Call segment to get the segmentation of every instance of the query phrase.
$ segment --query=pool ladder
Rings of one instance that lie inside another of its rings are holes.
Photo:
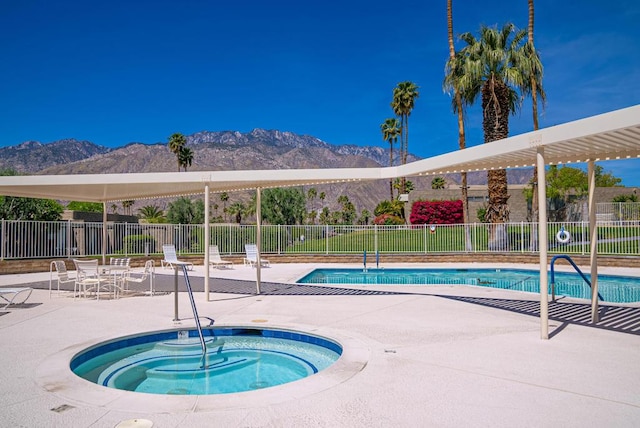
[[[555,277],[554,264],[557,259],[563,259],[567,260],[582,278],[587,284],[591,288],[591,284],[590,280],[586,277],[580,269],[571,258],[567,255],[556,255],[551,259],[550,266],[550,276],[551,286],[552,302],[556,302],[555,295]],[[601,301],[603,299],[599,292],[598,297]]]
[[[191,305],[198,334],[202,350],[202,363],[201,368],[205,368],[206,364],[206,354],[207,350],[206,345],[202,331],[202,329],[195,302],[192,289],[190,283],[189,277],[187,271],[188,263],[179,263],[182,269]],[[209,318],[212,324],[213,324],[213,320]]]

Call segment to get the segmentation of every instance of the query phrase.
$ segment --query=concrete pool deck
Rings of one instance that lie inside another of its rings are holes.
[[[275,264],[261,271],[267,293],[255,296],[255,269],[237,265],[229,270],[211,269],[213,292],[208,303],[201,292],[196,293],[199,315],[216,319],[216,324],[297,329],[337,339],[345,345],[345,357],[326,371],[294,383],[247,393],[191,397],[147,395],[106,389],[77,378],[66,369],[70,355],[100,341],[141,332],[193,326],[193,320],[173,321],[174,295],[166,293],[152,297],[128,297],[115,300],[74,300],[65,293],[50,299],[48,289],[36,288],[26,304],[0,312],[0,426],[15,427],[65,426],[80,427],[113,427],[124,421],[147,418],[157,427],[259,427],[514,426],[640,426],[640,304],[618,305],[608,310],[616,325],[607,322],[606,311],[601,328],[593,327],[582,319],[581,307],[589,308],[585,301],[563,299],[557,306],[556,319],[550,320],[551,340],[540,340],[540,321],[535,315],[536,294],[469,286],[318,287],[316,294],[291,283],[314,268],[341,265]],[[50,278],[48,273],[0,276],[0,286],[32,284],[39,287]],[[173,272],[156,268],[158,288],[169,290],[173,280]],[[179,293],[179,317],[189,318],[190,308],[186,293]],[[599,272],[640,276],[639,269],[603,269]],[[203,267],[197,265],[192,275],[195,289],[201,289]],[[428,267],[453,267],[440,264]]]

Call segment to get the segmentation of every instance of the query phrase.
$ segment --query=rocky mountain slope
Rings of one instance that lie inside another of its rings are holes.
[[[73,139],[65,139],[46,144],[35,141],[29,141],[13,146],[0,148],[0,169],[10,168],[20,172],[33,174],[52,166],[68,164],[102,154],[108,153],[110,149],[105,147],[96,145],[88,141],[80,141]]]
[[[251,170],[274,169],[370,167],[388,165],[389,153],[388,149],[372,146],[332,145],[314,137],[272,130],[256,129],[248,133],[233,131],[210,132],[204,131],[187,136],[187,144],[194,152],[193,164],[188,170]],[[84,174],[177,171],[177,162],[174,154],[169,151],[166,143],[150,144],[131,143],[122,147],[110,149],[85,141],[66,139],[47,144],[31,141],[15,146],[0,148],[0,168],[11,168],[23,173],[34,174]],[[347,194],[359,212],[365,208],[372,212],[378,202],[389,197],[388,182],[380,182],[318,186],[318,192],[326,191],[327,197],[324,203],[332,209],[337,209],[337,196]],[[526,183],[531,174],[510,172],[510,181],[514,183]],[[486,182],[486,173],[476,173],[469,176],[469,184],[481,184]],[[430,186],[431,178],[416,178],[411,178],[417,189]],[[451,184],[458,182],[459,176],[444,177]],[[239,200],[249,199],[247,195],[237,195]],[[418,160],[416,156],[409,156],[409,161]]]

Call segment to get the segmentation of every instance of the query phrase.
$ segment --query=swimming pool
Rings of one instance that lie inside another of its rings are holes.
[[[301,284],[329,284],[384,285],[434,285],[438,284],[453,285],[472,285],[528,292],[539,293],[539,272],[534,270],[514,269],[413,269],[406,268],[376,269],[349,268],[340,269],[316,269],[297,281]],[[617,303],[625,303],[640,302],[640,278],[609,275],[598,275],[598,288],[603,301]],[[578,274],[559,272],[555,271],[555,290],[556,296],[566,296],[585,299],[590,299],[591,291],[589,287]],[[551,293],[551,284],[549,284],[549,293]]]
[[[122,338],[99,344],[81,352],[72,358],[70,366],[75,374],[98,385],[128,391],[173,395],[197,395],[220,394],[257,390],[295,381],[317,373],[333,364],[341,356],[342,348],[338,343],[328,339],[300,332],[270,329],[228,328],[205,328],[204,332],[207,351],[204,359],[196,330],[176,330],[148,333]]]

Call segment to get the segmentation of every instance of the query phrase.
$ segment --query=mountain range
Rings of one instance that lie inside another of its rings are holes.
[[[251,132],[225,131],[214,132],[204,131],[187,136],[187,144],[194,152],[193,163],[189,170],[257,170],[272,169],[363,168],[389,165],[389,149],[375,146],[333,145],[314,137],[275,130],[255,129]],[[166,143],[147,144],[131,143],[120,147],[110,148],[74,139],[65,139],[45,144],[35,141],[28,141],[17,145],[0,148],[0,169],[10,168],[25,174],[47,174],[51,175],[147,172],[165,172],[178,170],[176,157],[168,148]],[[326,195],[325,204],[331,209],[338,209],[337,196],[347,194],[359,212],[365,208],[372,212],[378,202],[389,197],[389,186],[387,181],[381,182],[338,184],[317,186],[318,193],[324,191]],[[531,170],[509,170],[509,180],[510,184],[525,184],[531,176]],[[432,177],[412,177],[416,191],[430,186]],[[469,184],[486,184],[486,173],[469,173]],[[460,181],[457,174],[444,177],[448,184],[455,185]],[[417,156],[409,155],[408,162],[419,160]],[[238,200],[247,200],[249,195],[238,195]],[[234,201],[234,195],[230,195],[230,201]]]

